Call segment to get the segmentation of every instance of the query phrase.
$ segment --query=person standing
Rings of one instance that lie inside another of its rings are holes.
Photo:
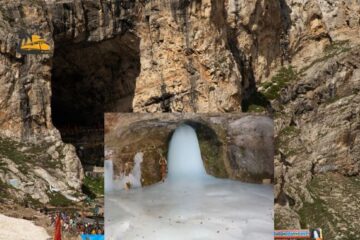
[[[61,219],[60,214],[57,214],[55,226],[54,240],[61,240]]]

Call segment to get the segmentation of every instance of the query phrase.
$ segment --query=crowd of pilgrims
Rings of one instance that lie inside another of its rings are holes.
[[[73,235],[86,234],[104,234],[104,226],[97,221],[87,221],[78,213],[77,212],[69,214],[65,212],[59,212],[55,213],[49,214],[50,222],[51,227],[55,227],[56,220],[58,216],[60,216],[62,229],[62,232],[69,233]]]

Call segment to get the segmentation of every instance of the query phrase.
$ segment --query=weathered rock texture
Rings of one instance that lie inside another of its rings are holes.
[[[42,144],[20,143],[7,138],[0,137],[0,156],[1,160],[0,165],[0,202],[13,204],[18,203],[33,207],[39,207],[40,203],[44,204],[49,202],[56,205],[60,201],[66,201],[66,198],[77,202],[81,199],[78,191],[81,187],[82,171],[81,165],[76,161],[77,157],[73,146],[69,144],[65,144],[60,141],[54,142],[42,142]]]
[[[289,60],[290,67],[281,69],[272,73],[272,77],[258,88],[261,94],[271,100],[271,104],[274,112],[277,144],[277,153],[275,157],[275,218],[276,228],[296,228],[323,227],[325,238],[338,239],[356,239],[360,238],[359,225],[359,213],[355,210],[359,204],[359,169],[360,165],[359,152],[359,125],[360,121],[359,96],[360,73],[359,68],[360,38],[359,1],[286,1],[289,14],[288,22],[292,24],[287,33]]]
[[[255,83],[266,81],[274,74],[281,64],[291,62],[297,66],[316,58],[329,43],[342,40],[358,41],[359,15],[358,1],[314,1],[230,0],[226,1],[218,0],[129,1],[125,0],[115,1],[20,1],[4,2],[1,7],[2,24],[1,44],[2,70],[4,105],[1,117],[1,133],[20,139],[42,137],[52,130],[50,102],[50,85],[65,76],[84,84],[77,93],[80,104],[75,109],[87,104],[81,96],[89,96],[94,104],[95,112],[101,112],[100,107],[106,110],[163,111],[221,112],[241,110],[241,102],[255,90]],[[55,51],[55,55],[31,56],[20,56],[14,51],[19,38],[19,33],[26,31],[31,33],[36,32],[42,34]],[[96,81],[100,85],[87,86]],[[122,56],[127,56],[127,63]]]
[[[209,1],[151,1],[145,5],[141,20],[135,30],[140,34],[141,62],[141,72],[137,80],[133,105],[135,111],[159,112],[157,111],[198,112],[236,111],[240,110],[241,94],[241,76],[233,55],[228,47],[226,29],[216,25],[225,21],[224,5]]]
[[[77,96],[69,115],[80,113],[75,117],[68,116],[65,122],[69,129],[90,121],[79,116],[94,116],[88,127],[96,128],[95,124],[101,121],[102,108],[116,111],[157,112],[197,112],[270,111],[276,118],[276,130],[281,142],[276,162],[278,177],[276,202],[279,228],[310,225],[324,227],[326,238],[349,239],[359,238],[359,217],[354,210],[341,210],[338,206],[359,205],[353,194],[342,204],[331,207],[330,200],[321,198],[321,212],[330,212],[332,217],[314,218],[315,210],[301,216],[302,206],[318,207],[313,205],[314,196],[306,185],[319,177],[320,188],[327,189],[322,177],[328,176],[333,189],[337,184],[332,181],[342,179],[346,182],[359,178],[357,151],[358,133],[356,126],[358,119],[357,97],[358,93],[358,58],[360,5],[359,0],[164,0],[120,0],[10,1],[0,0],[0,134],[12,139],[33,142],[61,140],[59,133],[52,123],[65,135],[60,119],[55,120],[53,116],[61,116],[62,108],[66,112],[70,101],[65,88],[73,83],[80,89],[71,92]],[[16,53],[16,44],[21,33],[25,30],[29,33],[41,33],[55,51],[48,55],[22,56]],[[353,193],[351,189],[338,187],[336,191]],[[337,192],[338,199],[345,197]],[[101,135],[87,138],[99,139]],[[342,119],[351,113],[353,117]],[[349,219],[346,215],[355,213]],[[295,135],[286,139],[287,134]],[[52,110],[51,102],[56,105]],[[76,51],[78,47],[85,51]],[[317,132],[324,138],[317,137]],[[341,224],[347,221],[351,224]]]
[[[359,216],[355,210],[359,204],[358,192],[359,188],[360,152],[359,144],[360,138],[360,110],[359,106],[360,98],[359,92],[360,86],[360,48],[358,46],[351,48],[345,48],[333,57],[320,59],[301,74],[297,80],[282,90],[279,100],[275,101],[273,105],[277,110],[276,124],[278,141],[278,154],[275,160],[277,182],[276,191],[278,225],[296,228],[316,225],[323,227],[326,232],[327,236],[332,236],[336,239],[355,239],[359,237]]]
[[[50,101],[51,93],[51,61],[52,55],[34,55],[22,56],[16,53],[16,46],[19,41],[19,36],[28,31],[41,34],[47,39],[49,44],[53,47],[51,27],[48,23],[48,16],[44,4],[16,1],[12,2],[2,1],[0,9],[0,100],[0,133],[2,141],[0,180],[1,179],[2,192],[7,193],[7,199],[23,200],[28,198],[45,203],[50,200],[49,186],[51,185],[65,196],[71,198],[70,194],[78,193],[81,187],[82,174],[82,168],[73,146],[62,143],[59,132],[52,125]],[[15,188],[9,188],[9,180],[20,182]],[[21,140],[22,144],[13,142]],[[35,149],[33,154],[31,149]]]
[[[161,180],[159,161],[161,155],[166,156],[168,151],[168,147],[172,134],[176,128],[182,124],[186,124],[193,127],[198,137],[202,157],[207,173],[216,177],[240,180],[246,182],[261,183],[265,179],[273,180],[273,156],[274,152],[273,129],[273,122],[269,117],[241,114],[125,114],[107,113],[105,119],[105,149],[107,154],[106,158],[113,160],[115,168],[115,175],[128,174],[133,168],[135,154],[139,152],[145,153],[141,164],[143,185],[151,184]]]

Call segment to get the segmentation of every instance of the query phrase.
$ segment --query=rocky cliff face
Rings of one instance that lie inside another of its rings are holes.
[[[339,239],[359,239],[359,217],[354,210],[359,203],[359,162],[358,152],[359,130],[359,110],[358,105],[359,89],[359,1],[307,1],[300,3],[296,1],[287,1],[290,12],[291,27],[288,31],[290,62],[288,67],[275,71],[269,81],[259,85],[259,92],[270,99],[274,113],[277,138],[278,152],[275,158],[275,175],[276,179],[275,194],[275,221],[277,228],[303,228],[317,226],[323,227],[326,238]]]
[[[79,102],[74,111],[91,104],[95,108],[94,113],[98,117],[102,111],[188,111],[197,112],[240,111],[242,102],[250,96],[255,90],[256,83],[267,81],[274,74],[281,64],[290,63],[297,66],[304,60],[309,61],[322,52],[322,48],[331,42],[347,39],[358,40],[356,33],[358,25],[358,6],[356,1],[342,3],[338,1],[278,1],[262,0],[242,1],[238,0],[220,1],[213,0],[201,1],[122,1],[55,1],[13,2],[2,5],[3,22],[2,57],[6,60],[18,61],[17,66],[12,67],[6,78],[16,77],[21,78],[21,71],[14,71],[27,64],[40,75],[33,75],[38,78],[42,75],[47,84],[40,84],[40,80],[35,82],[44,89],[35,92],[45,92],[49,95],[31,96],[32,92],[25,91],[21,108],[16,104],[19,100],[12,101],[14,111],[7,111],[2,118],[4,123],[13,128],[7,132],[19,138],[29,130],[32,137],[38,132],[42,135],[50,130],[41,130],[46,126],[51,126],[50,87],[53,87],[53,105],[66,109],[70,107],[62,97],[67,79],[76,79],[81,89],[71,94],[78,94]],[[55,51],[53,56],[20,56],[15,54],[15,48],[20,32],[25,30],[43,34]],[[21,118],[20,109],[25,109],[28,101],[30,117],[26,121]],[[80,97],[93,95],[93,99],[86,101]],[[10,94],[6,99],[7,103],[14,96]],[[6,89],[10,92],[13,88],[8,84]],[[35,84],[31,84],[30,88],[35,88]],[[10,121],[10,112],[14,115]],[[19,126],[26,123],[28,127]],[[65,85],[56,84],[60,81]],[[91,69],[99,70],[93,73]],[[6,66],[11,66],[9,61]]]
[[[181,0],[165,1],[40,1],[2,3],[2,33],[1,46],[3,90],[2,133],[8,136],[26,139],[45,135],[52,130],[51,93],[55,94],[54,104],[67,109],[69,104],[62,96],[68,78],[81,86],[76,93],[79,97],[73,110],[84,109],[92,103],[96,117],[103,111],[176,111],[211,112],[240,111],[242,102],[251,96],[257,83],[268,81],[283,64],[290,63],[297,66],[317,58],[325,46],[332,42],[345,40],[358,41],[359,14],[357,1],[273,1],[269,0],[189,1]],[[21,56],[14,51],[22,31],[42,33],[55,52],[50,55],[37,56]],[[81,96],[90,96],[91,100],[85,101]],[[56,81],[65,82],[63,86]]]
[[[34,55],[22,56],[16,52],[16,46],[19,41],[19,37],[28,31],[37,32],[45,37],[50,45],[54,46],[52,39],[51,26],[49,25],[47,12],[44,5],[37,2],[14,2],[2,1],[0,9],[0,86],[0,104],[1,166],[0,175],[2,192],[8,195],[5,199],[26,202],[49,202],[54,194],[60,193],[69,198],[74,199],[73,195],[78,193],[81,186],[82,168],[73,146],[61,142],[60,133],[53,127],[51,115],[51,71],[52,55]],[[49,192],[50,184],[57,192]],[[13,183],[10,188],[9,183]]]
[[[67,129],[85,125],[89,128],[102,128],[102,111],[171,112],[197,112],[268,111],[274,114],[280,145],[276,162],[277,188],[276,197],[279,228],[303,225],[320,226],[325,227],[329,238],[350,239],[358,238],[358,216],[347,216],[355,211],[342,209],[338,206],[358,205],[353,194],[342,204],[331,207],[328,191],[321,193],[316,202],[312,192],[328,188],[323,182],[343,181],[347,187],[335,189],[333,194],[340,199],[346,191],[352,194],[358,185],[358,160],[356,152],[358,139],[357,125],[359,118],[357,105],[358,83],[359,7],[359,0],[246,0],[204,0],[92,1],[88,0],[74,1],[4,1],[0,5],[0,135],[13,139],[31,142],[56,141],[66,134]],[[15,50],[20,34],[23,30],[32,33],[42,33],[54,51],[49,55],[20,56]],[[312,212],[305,211],[308,205],[310,209],[318,207],[331,215],[316,218]],[[73,82],[78,89],[67,95],[67,89]],[[342,225],[343,219],[351,219],[348,225]],[[67,117],[62,123],[62,110]],[[318,187],[307,186],[313,182]],[[88,136],[96,140],[100,136]]]
[[[335,54],[328,53],[304,68],[296,78],[297,81],[291,83],[281,91],[279,99],[274,101],[273,107],[277,109],[276,124],[278,135],[278,154],[275,160],[277,181],[276,195],[279,226],[296,227],[305,227],[309,224],[322,226],[329,236],[334,236],[335,239],[349,239],[358,238],[358,216],[352,206],[358,206],[359,173],[360,162],[359,155],[359,125],[360,121],[359,94],[360,73],[359,68],[360,47],[342,44],[333,46],[327,51],[335,51]]]
[[[273,121],[268,117],[253,115],[237,114],[123,114],[107,113],[105,120],[105,150],[107,154],[106,158],[114,161],[115,175],[129,174],[133,168],[135,155],[140,152],[144,154],[141,166],[143,185],[153,184],[161,180],[159,161],[162,154],[166,158],[171,137],[176,128],[182,124],[186,124],[192,127],[197,135],[203,161],[207,173],[216,177],[240,180],[244,182],[261,183],[265,180],[272,181],[274,168],[273,163],[274,146],[273,135]]]
[[[1,118],[5,129],[8,124],[11,129],[2,133],[21,139],[41,137],[53,130],[52,123],[69,125],[80,124],[69,116],[74,115],[93,116],[93,122],[102,122],[102,111],[140,111],[153,112],[157,111],[214,112],[240,111],[242,102],[254,88],[254,76],[261,76],[264,68],[267,75],[280,59],[280,44],[278,34],[281,30],[281,7],[277,2],[274,6],[266,1],[254,1],[246,4],[236,1],[127,1],[35,1],[31,3],[17,1],[2,5],[3,22],[2,49],[4,61],[9,61],[6,66],[15,72],[7,72],[3,79],[21,78],[21,74],[28,73],[27,68],[19,69],[27,64],[35,71],[34,76],[38,78],[43,75],[44,85],[38,80],[27,87],[33,89],[39,84],[40,91],[23,91],[23,106],[18,106],[14,88],[8,83],[6,102],[11,105]],[[41,33],[48,41],[54,51],[50,56],[19,56],[15,51],[20,31]],[[56,117],[62,113],[68,117],[67,121],[58,123]],[[265,38],[271,47],[264,47],[260,50],[256,49]],[[84,120],[81,124],[95,125]],[[10,60],[17,62],[17,66],[12,66]],[[71,84],[75,84],[71,91],[67,92]],[[271,12],[277,13],[272,20]],[[258,20],[266,15],[266,20]],[[76,100],[69,97],[76,95]],[[275,60],[262,60],[269,58]]]

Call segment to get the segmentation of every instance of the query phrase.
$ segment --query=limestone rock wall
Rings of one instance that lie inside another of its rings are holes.
[[[301,64],[305,61],[309,61],[321,54],[325,45],[327,45],[331,42],[338,41],[349,40],[353,42],[359,42],[359,35],[358,33],[360,25],[359,20],[359,1],[300,1],[286,0],[286,6],[285,10],[288,14],[288,24],[290,24],[288,30],[288,38],[289,50],[292,57],[292,62],[297,65]]]
[[[0,134],[19,140],[26,139],[36,140],[40,137],[52,135],[57,135],[53,131],[51,120],[50,98],[51,94],[50,87],[51,73],[51,55],[44,55],[40,56],[36,55],[24,57],[16,53],[16,46],[19,41],[19,36],[25,31],[33,30],[42,34],[49,39],[49,45],[54,46],[51,36],[50,26],[47,21],[46,13],[41,5],[34,5],[17,2],[5,3],[5,1],[1,2],[0,20],[1,24],[0,33],[0,74],[1,94]]]
[[[357,104],[359,76],[358,71],[359,37],[359,1],[287,1],[291,25],[288,31],[289,49],[295,76],[291,77],[282,90],[278,92],[279,98],[271,103],[275,111],[275,121],[277,141],[277,153],[275,159],[275,218],[276,228],[302,228],[310,226],[321,226],[325,233],[325,238],[342,239],[355,239],[359,237],[357,214],[353,215],[355,206],[358,202],[359,162],[356,144],[359,135],[357,126],[359,121]],[[286,80],[275,70],[276,78],[271,79],[272,83]]]
[[[51,66],[51,56],[20,56],[16,54],[15,49],[20,29],[42,33],[53,48],[68,44],[99,42],[129,31],[140,38],[140,56],[141,66],[140,73],[136,80],[133,104],[133,110],[143,112],[168,111],[179,112],[218,112],[241,111],[241,102],[253,92],[257,83],[268,81],[282,64],[289,63],[298,66],[315,58],[330,42],[344,40],[358,41],[358,1],[274,1],[270,0],[244,1],[239,0],[219,1],[174,1],[85,1],[36,1],[32,4],[18,1],[2,4],[2,38],[1,45],[3,68],[4,111],[1,117],[2,133],[18,138],[36,138],[52,131],[50,102]]]
[[[225,17],[221,1],[149,1],[144,7],[141,21],[137,24],[136,31],[140,35],[141,41],[140,45],[141,51],[141,72],[137,80],[134,101],[134,111],[147,112],[219,112],[239,111],[241,99],[241,76],[236,62],[228,46],[225,30],[218,28],[214,22],[225,22]]]
[[[337,194],[348,181],[359,181],[359,115],[359,82],[360,78],[358,66],[359,62],[359,46],[353,46],[342,50],[343,52],[329,59],[322,58],[306,71],[300,80],[291,84],[283,90],[278,103],[274,103],[275,107],[280,107],[276,123],[278,145],[278,154],[275,160],[277,212],[279,219],[288,219],[284,221],[280,221],[281,225],[295,228],[304,227],[303,223],[320,224],[328,231],[328,236],[350,236],[340,230],[344,223],[358,235],[356,216],[347,216],[350,211],[343,208],[344,204],[350,206],[358,201],[350,197],[346,199],[343,194]],[[317,204],[323,208],[321,215],[324,219],[318,218],[312,219],[313,214],[310,209]],[[349,188],[345,195],[350,196],[357,193],[356,188]],[[343,202],[334,206],[333,202]],[[333,181],[338,178],[339,183]],[[320,223],[324,220],[326,224]],[[293,216],[290,221],[289,216]],[[328,189],[330,193],[324,190]]]

